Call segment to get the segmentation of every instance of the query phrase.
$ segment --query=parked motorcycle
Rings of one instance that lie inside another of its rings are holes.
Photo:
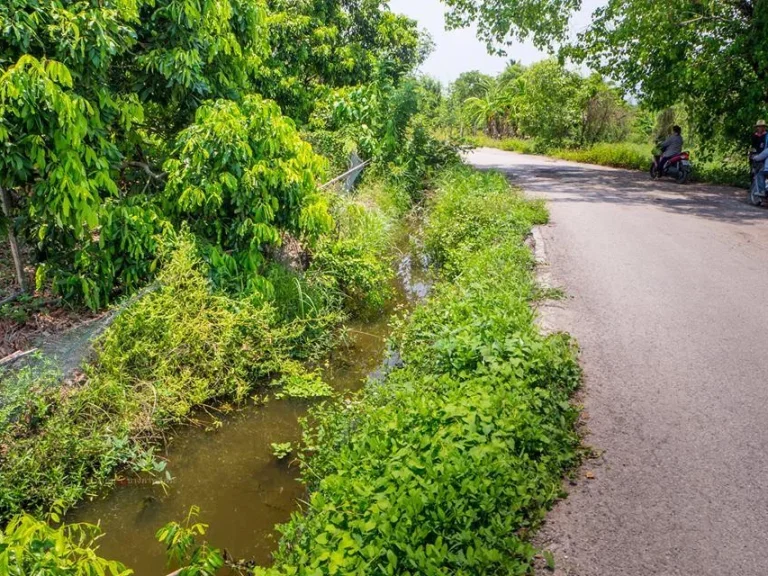
[[[663,173],[659,173],[659,169],[661,158],[661,154],[654,154],[654,160],[650,169],[650,174],[653,179],[658,179],[662,177],[669,177],[673,178],[680,184],[684,184],[688,182],[691,176],[692,170],[692,165],[690,161],[690,156],[689,152],[682,152],[682,153],[672,157],[665,163]]]

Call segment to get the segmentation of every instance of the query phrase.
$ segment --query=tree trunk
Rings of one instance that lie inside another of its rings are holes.
[[[11,197],[9,191],[0,186],[0,199],[2,203],[2,210],[9,222],[8,229],[8,237],[11,251],[14,262],[18,284],[22,292],[27,292],[27,282],[19,249],[13,226]]]

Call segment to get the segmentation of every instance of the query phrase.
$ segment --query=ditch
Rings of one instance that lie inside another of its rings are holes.
[[[105,535],[99,542],[101,556],[118,560],[133,569],[135,574],[163,574],[168,571],[163,547],[155,540],[155,532],[170,520],[184,518],[192,505],[200,506],[200,519],[210,525],[206,540],[224,549],[234,558],[268,565],[280,538],[275,526],[286,521],[299,508],[306,491],[298,479],[299,471],[290,458],[280,461],[272,454],[271,443],[297,442],[302,438],[299,419],[307,413],[312,401],[289,398],[214,416],[205,413],[198,415],[202,426],[180,428],[170,439],[165,454],[172,479],[166,486],[155,484],[152,479],[127,478],[104,496],[82,504],[68,515],[67,522],[99,523]],[[427,263],[420,250],[415,224],[404,225],[399,237],[394,296],[383,311],[374,318],[349,322],[346,327],[346,342],[331,353],[323,368],[324,379],[340,395],[360,389],[369,378],[377,379],[397,362],[386,350],[392,315],[406,311],[426,296],[430,284]],[[213,432],[210,425],[216,420],[222,424]]]

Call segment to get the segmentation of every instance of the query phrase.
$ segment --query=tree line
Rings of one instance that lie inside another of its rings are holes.
[[[463,73],[451,86],[439,115],[439,122],[454,134],[463,135],[479,130],[494,138],[516,138],[535,139],[543,145],[589,146],[597,142],[617,142],[625,140],[631,132],[638,117],[638,110],[626,102],[621,91],[610,85],[597,73],[584,77],[554,60],[545,60],[527,67],[513,61],[496,78],[476,71]]]

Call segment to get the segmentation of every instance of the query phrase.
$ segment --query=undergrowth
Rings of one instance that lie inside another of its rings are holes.
[[[429,204],[425,242],[443,272],[429,300],[398,326],[393,342],[406,366],[389,373],[383,382],[370,384],[360,395],[340,404],[327,404],[314,410],[305,431],[302,472],[311,492],[307,509],[282,527],[283,537],[273,568],[255,570],[259,575],[302,574],[529,574],[534,550],[527,538],[560,493],[562,473],[576,462],[578,439],[573,427],[577,414],[568,399],[581,380],[572,342],[564,335],[542,336],[536,328],[530,303],[537,293],[531,253],[522,243],[533,224],[547,220],[543,205],[523,199],[499,174],[482,174],[463,168],[445,174]]]
[[[154,448],[162,443],[166,429],[189,421],[198,407],[222,401],[241,403],[249,399],[257,386],[277,385],[278,396],[321,397],[332,392],[316,372],[308,372],[299,360],[318,360],[334,342],[333,333],[349,315],[370,313],[382,307],[390,294],[393,272],[390,260],[398,221],[410,206],[410,196],[398,188],[373,182],[353,195],[328,195],[337,227],[306,248],[312,261],[307,271],[273,262],[265,274],[270,290],[229,293],[214,289],[202,251],[189,234],[179,234],[160,256],[162,272],[143,298],[124,309],[97,344],[94,362],[85,368],[84,378],[60,386],[61,376],[52,368],[0,374],[0,391],[7,400],[0,411],[0,521],[23,511],[42,514],[58,501],[64,509],[111,483],[119,470],[157,474],[163,472],[164,463],[155,457]]]
[[[96,362],[86,368],[87,384],[40,388],[39,382],[29,388],[37,393],[27,395],[0,437],[3,450],[0,472],[0,516],[5,518],[21,509],[44,512],[55,500],[70,505],[108,481],[118,466],[126,463],[138,471],[152,471],[156,465],[149,448],[165,428],[184,421],[197,405],[219,398],[245,399],[258,379],[279,371],[287,355],[292,327],[277,326],[274,309],[268,305],[212,292],[206,272],[191,238],[182,239],[158,278],[157,288],[121,314],[98,345]],[[13,381],[4,381],[3,388],[13,385]]]

